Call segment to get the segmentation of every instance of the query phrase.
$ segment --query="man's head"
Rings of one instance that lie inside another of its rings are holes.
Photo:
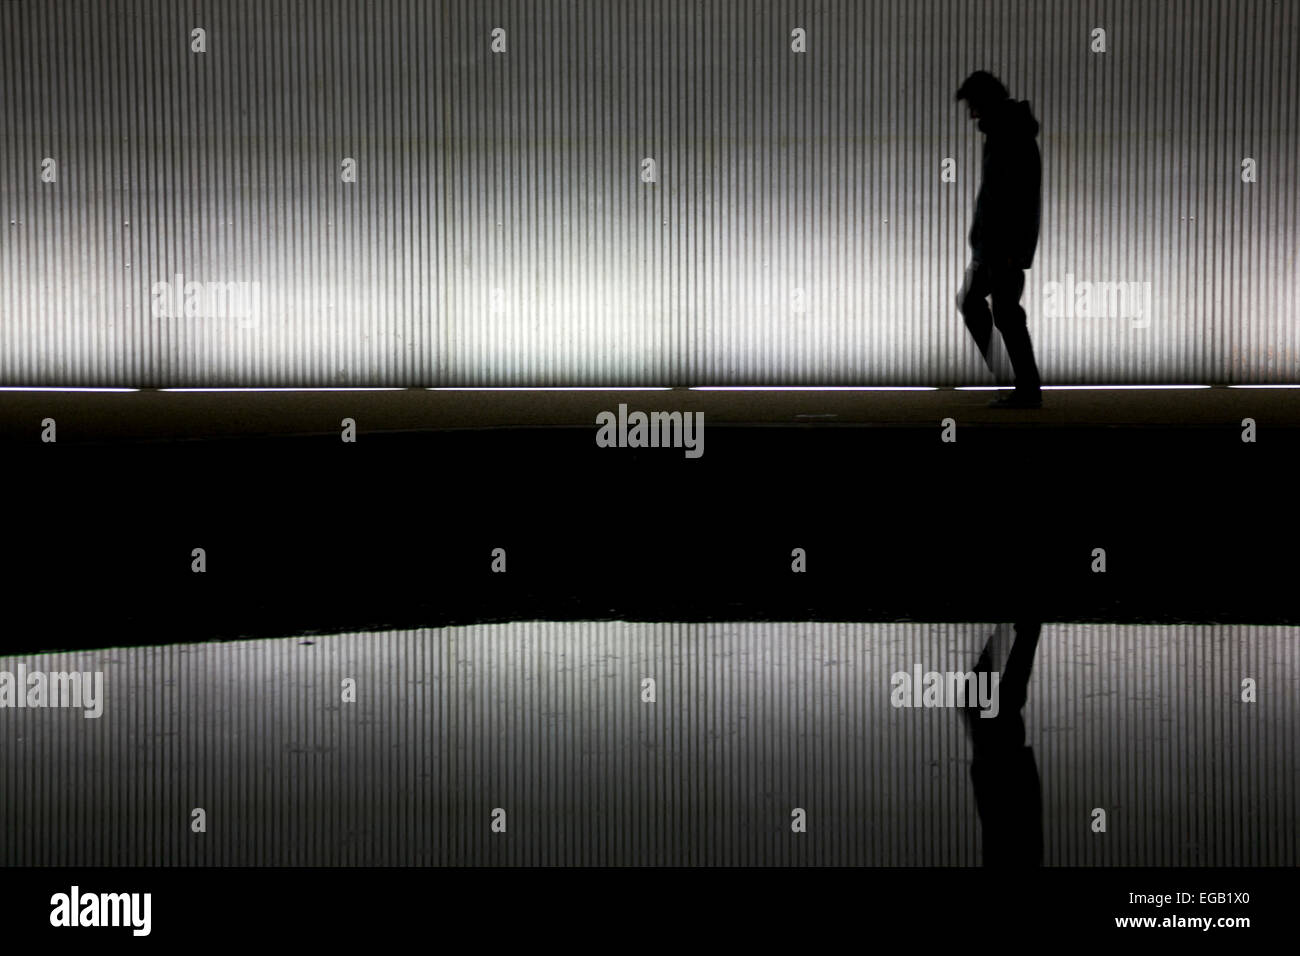
[[[981,70],[973,73],[963,82],[956,95],[956,101],[966,100],[970,117],[977,120],[989,114],[993,107],[1008,98],[1009,93],[1005,86],[991,73]]]

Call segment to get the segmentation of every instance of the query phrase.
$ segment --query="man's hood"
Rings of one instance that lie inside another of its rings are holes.
[[[989,116],[983,117],[978,121],[978,129],[987,134],[1035,137],[1041,126],[1032,113],[1029,101],[1025,100],[1018,101],[1008,98],[998,105]]]

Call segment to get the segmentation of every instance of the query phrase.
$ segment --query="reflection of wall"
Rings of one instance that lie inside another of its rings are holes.
[[[1047,381],[1290,381],[1300,377],[1299,93],[1288,56],[1300,45],[1300,12],[1289,4],[1213,0],[1188,11],[1175,5],[914,2],[739,5],[681,0],[646,7],[628,3],[331,2],[326,15],[274,0],[200,5],[196,14],[162,0],[79,6],[72,29],[64,4],[0,4],[8,51],[0,60],[0,379],[9,384],[446,384],[955,383],[984,381],[956,312],[982,139],[952,96],[966,72],[989,67],[1032,104],[1043,125],[1045,234],[1024,295]],[[187,322],[149,316],[149,286],[178,271],[205,281],[260,281],[264,299],[259,323]],[[1150,283],[1150,324],[1123,317],[1048,318],[1044,286],[1070,277],[1096,283]],[[190,53],[189,30],[207,29],[207,53]],[[57,159],[58,182],[39,181],[43,158]],[[494,27],[506,29],[506,52],[489,51]],[[656,160],[656,183],[639,180],[644,158]],[[807,53],[791,52],[793,29],[806,31]],[[356,183],[341,182],[344,159],[356,160]],[[1092,52],[1094,28],[1106,30],[1106,53]],[[956,182],[940,182],[943,160],[952,159]],[[1254,160],[1256,183],[1241,182],[1244,160]]]
[[[0,668],[105,671],[104,713],[95,721],[67,711],[0,710],[8,743],[0,753],[0,864],[616,864],[627,863],[973,865],[981,860],[967,738],[954,710],[892,708],[890,674],[916,665],[946,671],[970,668],[992,625],[534,623],[0,658]],[[1293,865],[1297,863],[1297,630],[1288,628],[1047,625],[1043,630],[1024,716],[1043,781],[1046,863],[1121,865]],[[198,841],[186,827],[193,806],[209,811],[209,832]],[[1257,704],[1239,704],[1239,680],[1248,675],[1259,685]],[[1108,810],[1108,833],[1090,833],[1091,809]],[[507,809],[507,835],[489,832],[491,810]],[[807,810],[808,832],[790,833],[790,810]],[[641,702],[641,679],[656,678],[656,703]],[[341,680],[356,679],[357,702],[341,703]]]

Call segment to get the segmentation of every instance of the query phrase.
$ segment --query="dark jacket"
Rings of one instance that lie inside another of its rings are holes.
[[[1036,139],[1040,123],[1032,116],[1029,101],[1016,101],[1008,98],[979,120],[978,127],[986,136],[983,151],[981,184],[977,198],[974,219],[969,238],[975,261],[1002,263],[1009,255],[1014,265],[1024,270],[1031,267],[1038,239],[1041,207],[1041,158]]]

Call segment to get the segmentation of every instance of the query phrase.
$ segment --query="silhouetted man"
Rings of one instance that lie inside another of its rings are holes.
[[[1020,299],[1024,285],[1024,271],[1032,266],[1040,224],[1041,159],[1036,141],[1039,124],[1032,114],[1028,101],[1013,101],[1001,82],[983,70],[969,75],[957,93],[957,101],[966,100],[970,116],[985,135],[982,163],[982,177],[969,238],[973,252],[958,303],[967,326],[991,372],[990,351],[994,324],[1000,331],[1012,365],[1015,383],[1012,395],[995,399],[990,405],[1001,408],[1041,408],[1041,383]],[[986,298],[992,298],[992,315],[986,302]]]

